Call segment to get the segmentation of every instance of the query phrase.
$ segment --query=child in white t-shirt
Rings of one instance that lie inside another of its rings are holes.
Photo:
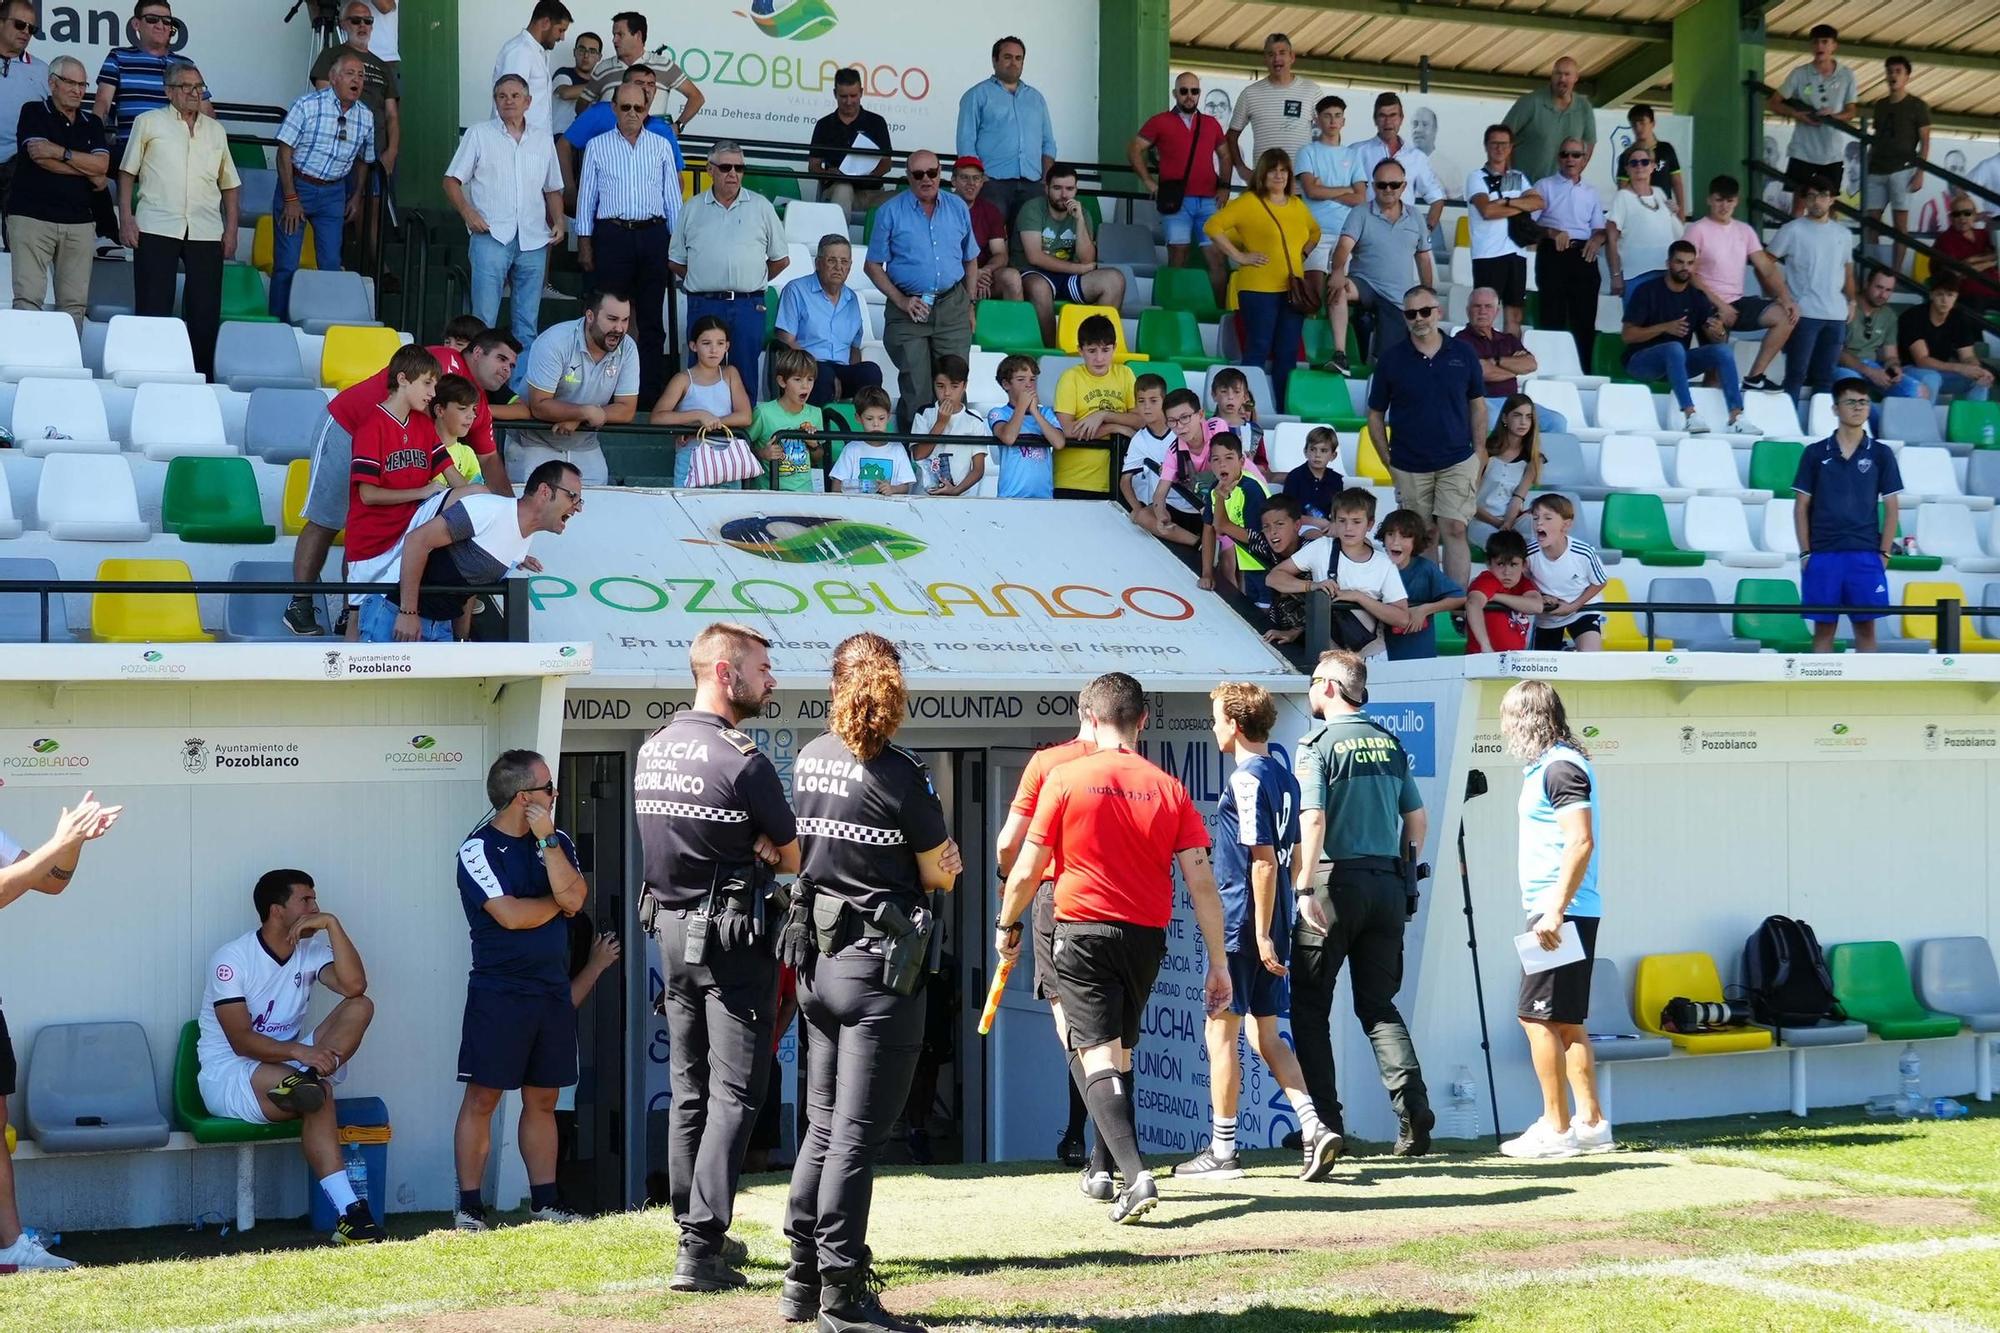
[[[916,476],[915,493],[939,496],[991,494],[994,471],[984,444],[913,444],[907,451]],[[911,427],[915,434],[960,435],[985,441],[992,438],[981,414],[967,410],[964,397],[970,370],[966,359],[951,352],[935,358],[933,387],[937,403],[918,412]]]
[[[827,479],[828,493],[851,492],[900,495],[909,492],[916,478],[905,446],[901,442],[865,439],[848,440]],[[893,409],[885,389],[870,385],[857,392],[853,401],[862,431],[876,436],[888,430]]]
[[[1150,373],[1138,376],[1135,382],[1135,407],[1143,425],[1127,444],[1119,480],[1119,494],[1128,508],[1132,522],[1154,536],[1176,545],[1199,546],[1201,527],[1199,510],[1163,480],[1167,462],[1179,438],[1165,416],[1166,383],[1161,376]],[[1198,436],[1200,429],[1199,402],[1191,392],[1183,390],[1181,414]]]
[[[1407,593],[1394,562],[1368,539],[1374,505],[1372,493],[1357,487],[1341,492],[1334,502],[1333,536],[1312,540],[1267,573],[1267,587],[1277,593],[1307,593],[1317,588],[1335,599],[1336,612],[1350,611],[1375,633],[1372,641],[1358,651],[1366,658],[1384,652],[1383,626],[1400,627],[1407,623]]]
[[[1560,651],[1573,642],[1576,651],[1601,651],[1603,616],[1583,609],[1600,596],[1608,579],[1595,548],[1570,538],[1575,512],[1572,501],[1557,492],[1538,496],[1529,509],[1536,540],[1528,545],[1528,575],[1544,596],[1546,610],[1537,617],[1531,647],[1539,651]]]

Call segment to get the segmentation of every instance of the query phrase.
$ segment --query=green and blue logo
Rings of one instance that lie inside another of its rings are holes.
[[[888,564],[911,558],[928,549],[926,543],[908,534],[883,525],[832,517],[796,515],[763,515],[726,521],[716,530],[720,543],[761,558],[782,563],[861,565]]]
[[[838,25],[837,15],[827,0],[756,0],[749,12],[735,11],[739,16],[748,17],[764,35],[778,40],[807,41],[826,35]]]
[[[435,738],[429,735],[420,734],[412,737],[411,744],[414,749],[421,750],[429,750],[434,748],[436,744]]]
[[[149,663],[154,663],[163,660],[164,654],[156,650],[150,650],[142,654],[142,660]]]
[[[50,738],[38,738],[32,744],[32,749],[39,754],[47,754],[57,752],[60,747],[58,741]]]

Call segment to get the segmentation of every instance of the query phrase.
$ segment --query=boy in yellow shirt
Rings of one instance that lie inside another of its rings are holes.
[[[1078,347],[1084,364],[1066,370],[1057,381],[1055,401],[1059,421],[1072,444],[1080,440],[1108,443],[1115,436],[1129,437],[1145,425],[1136,408],[1136,378],[1129,366],[1114,363],[1118,332],[1109,317],[1096,315],[1084,319],[1078,329]],[[1055,495],[1062,498],[1091,498],[1111,495],[1111,453],[1109,449],[1068,449],[1056,455],[1054,473]]]

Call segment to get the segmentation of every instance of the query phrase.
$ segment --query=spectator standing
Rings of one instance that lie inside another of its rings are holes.
[[[637,80],[620,85],[615,95],[616,130],[591,139],[580,170],[577,203],[578,259],[595,287],[633,294],[633,336],[640,369],[640,392],[654,398],[663,389],[667,375],[665,300],[673,251],[683,240],[683,209],[677,157],[670,142],[644,130],[646,116],[643,84]],[[754,379],[755,353],[761,334],[761,282],[757,287],[760,322],[749,343],[749,369],[736,362],[748,388]],[[740,185],[741,155],[738,150],[734,185]],[[732,323],[732,344],[742,336]],[[689,309],[690,321],[706,312]]]
[[[85,844],[105,834],[117,820],[123,806],[101,806],[88,791],[76,807],[62,809],[51,837],[31,853],[0,829],[0,908],[6,907],[31,890],[53,896],[61,893],[70,885]],[[76,1262],[50,1254],[41,1238],[22,1227],[17,1206],[12,1155],[0,1150],[0,1264],[16,1269],[70,1269]],[[0,1015],[0,1125],[7,1122],[7,1100],[16,1094],[18,1063],[4,1018]]]
[[[1211,244],[1202,227],[1227,200],[1230,163],[1227,135],[1219,121],[1199,110],[1202,90],[1199,75],[1184,71],[1175,80],[1172,108],[1149,117],[1127,145],[1127,159],[1146,193],[1162,206],[1178,196],[1179,206],[1158,208],[1170,266],[1185,266],[1191,247],[1200,246],[1219,303],[1226,292],[1226,272],[1222,254]],[[1157,158],[1157,172],[1148,162],[1149,152]]]
[[[1768,113],[1798,122],[1789,144],[1785,174],[1793,193],[1793,216],[1804,214],[1804,186],[1816,180],[1824,184],[1829,195],[1839,190],[1844,172],[1845,145],[1850,137],[1825,123],[1829,118],[1853,123],[1857,113],[1857,82],[1853,71],[1837,62],[1838,32],[1833,25],[1821,23],[1809,30],[1813,59],[1791,71],[1767,102]]]
[[[1971,314],[1977,315],[2000,302],[2000,286],[1995,283],[1996,254],[1992,229],[1976,226],[1980,212],[1969,196],[1954,192],[1948,209],[1949,228],[1937,236],[1934,242],[1935,249],[1958,270],[1961,284],[1960,303]]]
[[[1583,148],[1582,166],[1587,164],[1594,150],[1596,127],[1594,106],[1588,97],[1576,91],[1579,74],[1578,62],[1566,55],[1555,62],[1548,85],[1518,97],[1502,120],[1514,134],[1514,164],[1532,179],[1539,180],[1556,175],[1563,165],[1559,155],[1567,140],[1576,140]]]
[[[1407,181],[1403,165],[1387,158],[1374,168],[1369,178],[1373,196],[1367,204],[1350,210],[1330,261],[1329,290],[1351,279],[1366,323],[1372,332],[1373,354],[1378,360],[1385,348],[1406,341],[1409,335],[1401,316],[1401,297],[1397,294],[1417,285],[1429,286],[1435,281],[1429,228],[1405,200]]]
[[[1401,309],[1409,330],[1408,338],[1381,351],[1368,390],[1368,428],[1390,467],[1399,506],[1437,524],[1442,548],[1442,565],[1453,581],[1463,586],[1469,575],[1468,523],[1472,519],[1480,468],[1478,451],[1488,432],[1484,381],[1473,346],[1458,339],[1446,339],[1438,328],[1444,313],[1441,300],[1433,288],[1417,284],[1405,294]]]
[[[1526,349],[1519,335],[1497,326],[1501,306],[1498,293],[1488,287],[1475,288],[1468,297],[1466,325],[1455,335],[1472,349],[1479,359],[1489,420],[1497,423],[1502,403],[1518,391],[1519,377],[1533,375],[1539,369],[1535,355]],[[1561,414],[1542,407],[1538,419],[1543,430],[1565,431],[1568,423]]]
[[[1993,372],[1981,364],[1976,351],[1983,343],[1983,329],[1964,311],[1957,309],[1959,282],[1955,275],[1948,272],[1933,275],[1927,302],[1905,311],[1898,321],[1897,336],[1906,376],[1915,378],[1927,389],[1932,402],[1940,401],[1947,391],[1972,401],[1987,401],[1994,378]]]
[[[1088,216],[1078,201],[1077,169],[1063,162],[1049,166],[1042,197],[1022,204],[1015,216],[1013,264],[1021,274],[1024,293],[1038,312],[1044,345],[1053,346],[1056,341],[1055,300],[1120,308],[1125,294],[1125,272],[1097,264],[1095,239]]]
[[[1545,202],[1535,216],[1544,233],[1536,258],[1537,285],[1541,296],[1541,322],[1544,327],[1568,332],[1575,342],[1582,372],[1591,372],[1600,277],[1596,258],[1605,242],[1606,214],[1596,188],[1580,179],[1589,155],[1588,144],[1572,137],[1563,141],[1559,151],[1560,172],[1538,179],[1533,189]]]
[[[554,99],[549,54],[564,37],[573,19],[570,10],[559,0],[536,0],[527,27],[509,39],[498,51],[492,73],[493,82],[510,73],[521,77],[528,87],[530,99],[527,120],[529,125],[545,131],[551,131]]]
[[[400,81],[400,0],[368,0],[376,18],[370,49],[389,67],[391,75]]]
[[[1292,192],[1292,163],[1282,150],[1268,149],[1259,154],[1250,190],[1239,195],[1204,224],[1208,235],[1231,261],[1239,265],[1238,296],[1245,362],[1266,368],[1279,404],[1285,401],[1288,382],[1297,358],[1305,314],[1290,302],[1290,283],[1302,277],[1307,256],[1320,239],[1319,226],[1305,203]],[[1345,256],[1336,253],[1335,265]]]
[[[1926,397],[1925,387],[1916,377],[1904,374],[1896,338],[1896,313],[1890,304],[1897,284],[1893,274],[1879,269],[1873,271],[1859,293],[1854,316],[1847,324],[1845,341],[1839,359],[1840,369],[1863,378],[1879,397]]]
[[[669,246],[669,265],[688,298],[686,316],[691,321],[710,314],[723,319],[731,335],[730,359],[755,401],[758,388],[757,360],[765,338],[766,294],[770,280],[785,268],[790,256],[783,226],[770,200],[744,187],[745,163],[742,149],[731,140],[716,140],[708,156],[711,187],[690,199],[682,209]]]
[[[564,233],[561,180],[551,133],[529,127],[526,118],[531,96],[523,79],[510,74],[498,80],[493,91],[494,117],[470,127],[461,139],[444,175],[443,193],[464,220],[469,234],[473,313],[487,326],[497,325],[503,292],[512,291],[512,333],[525,347],[539,332],[539,312],[550,248],[561,243]]]
[[[1328,311],[1332,337],[1328,368],[1344,376],[1351,374],[1347,353],[1350,304],[1359,297],[1351,276],[1334,283],[1329,280],[1334,254],[1352,208],[1367,203],[1369,174],[1359,161],[1359,149],[1341,145],[1347,104],[1339,96],[1327,95],[1316,104],[1318,139],[1301,147],[1294,162],[1300,192],[1320,229],[1320,238],[1306,258],[1305,271],[1319,304]]]
[[[1520,1159],[1558,1158],[1610,1150],[1614,1145],[1611,1127],[1600,1105],[1586,1020],[1601,904],[1598,879],[1596,782],[1587,751],[1571,732],[1560,696],[1546,681],[1530,680],[1514,684],[1501,701],[1501,730],[1508,752],[1527,763],[1519,807],[1519,873],[1527,926],[1545,950],[1555,950],[1565,924],[1577,933],[1585,954],[1581,960],[1523,976],[1517,1008],[1543,1098],[1543,1113],[1523,1134],[1501,1145],[1503,1155]],[[1565,1081],[1576,1102],[1574,1116],[1565,1097]]]
[[[1262,46],[1268,75],[1250,83],[1236,98],[1226,141],[1227,163],[1233,164],[1237,177],[1254,188],[1254,166],[1267,150],[1277,148],[1291,158],[1312,138],[1314,109],[1323,94],[1318,84],[1292,73],[1295,57],[1290,37],[1280,31],[1268,34]],[[1249,127],[1255,156],[1247,156],[1242,141],[1242,131]]]
[[[1393,159],[1404,168],[1406,206],[1413,208],[1422,202],[1427,208],[1424,225],[1428,233],[1436,230],[1443,213],[1447,192],[1425,152],[1402,136],[1404,109],[1400,98],[1393,92],[1383,92],[1376,99],[1372,116],[1378,133],[1356,146],[1357,162],[1366,179],[1372,183],[1373,170],[1383,161]]]
[[[13,309],[40,310],[52,272],[57,308],[70,315],[81,332],[86,315],[95,230],[92,195],[106,179],[111,159],[102,121],[82,104],[87,85],[82,63],[65,55],[48,65],[48,98],[22,108],[18,129],[20,161],[10,186],[7,227],[12,255]]]
[[[830,233],[821,238],[816,249],[814,274],[791,280],[780,293],[775,328],[777,340],[786,346],[804,349],[817,363],[816,381],[807,402],[821,407],[838,399],[851,400],[861,387],[882,387],[881,367],[862,358],[862,345],[867,339],[867,322],[860,296],[848,283],[852,267],[852,246],[845,233]]]
[[[1707,434],[1712,427],[1695,412],[1691,390],[1691,379],[1713,372],[1720,382],[1730,414],[1727,430],[1735,433],[1762,434],[1754,424],[1742,419],[1743,399],[1734,355],[1717,312],[1707,295],[1693,284],[1694,246],[1683,239],[1670,245],[1664,276],[1644,286],[1625,302],[1621,333],[1626,371],[1638,380],[1667,381],[1684,416],[1684,428],[1691,434]]]
[[[991,54],[994,76],[971,87],[960,98],[955,142],[959,154],[972,153],[983,161],[988,176],[983,192],[1001,211],[1011,227],[1021,206],[1041,194],[1045,174],[1055,162],[1058,150],[1052,119],[1043,93],[1022,79],[1026,46],[1018,37],[1006,36],[993,43]]]
[[[1612,294],[1627,297],[1665,271],[1668,245],[1681,237],[1681,225],[1667,193],[1654,185],[1655,162],[1650,150],[1634,145],[1622,154],[1619,174],[1622,182],[1606,212],[1606,243]]]
[[[1656,132],[1656,114],[1651,104],[1634,104],[1628,111],[1628,123],[1634,136],[1629,149],[1642,149],[1652,160],[1653,167],[1652,176],[1655,186],[1668,196],[1675,218],[1684,223],[1687,215],[1686,187],[1677,152],[1672,144],[1658,138]],[[1616,183],[1621,188],[1628,184],[1623,162]]]
[[[1746,389],[1769,391],[1779,388],[1765,373],[1796,328],[1799,312],[1780,265],[1765,248],[1752,226],[1734,218],[1742,187],[1732,175],[1718,175],[1708,184],[1707,215],[1686,227],[1682,237],[1697,247],[1695,282],[1716,305],[1725,328],[1760,327],[1766,330],[1743,384]],[[1745,295],[1744,268],[1752,268],[1767,295]]]
[[[580,319],[553,327],[538,337],[526,361],[527,402],[534,421],[550,423],[548,431],[513,431],[505,446],[510,479],[526,478],[547,462],[560,459],[577,469],[586,485],[605,485],[610,477],[594,430],[608,424],[627,424],[633,419],[640,393],[639,359],[629,336],[632,302],[623,292],[601,288],[586,303]]]
[[[48,74],[42,62],[35,59],[27,49],[36,27],[37,5],[34,0],[7,0],[0,8],[0,231],[4,231],[6,201],[18,160],[17,129],[21,111],[27,106],[38,102],[48,94]]]
[[[1796,496],[1794,523],[1801,556],[1801,596],[1805,605],[1887,607],[1887,560],[1895,549],[1902,481],[1894,452],[1869,434],[1868,424],[1872,403],[1863,380],[1845,377],[1835,385],[1833,394],[1837,425],[1833,435],[1808,446],[1801,456],[1793,485]],[[1814,653],[1832,652],[1839,616],[1811,613]],[[1876,615],[1850,614],[1856,652],[1876,650]]]
[[[364,77],[360,55],[342,51],[328,70],[329,86],[304,95],[292,104],[277,132],[275,227],[269,311],[281,321],[289,318],[289,291],[301,261],[306,225],[313,228],[318,269],[328,271],[341,269],[343,224],[358,216],[367,166],[375,160],[373,115],[359,100]]]
[[[1781,226],[1768,246],[1771,254],[1787,264],[1788,284],[1796,296],[1800,313],[1797,329],[1790,340],[1784,391],[1801,404],[1809,392],[1830,387],[1854,301],[1853,241],[1847,229],[1831,217],[1832,191],[1822,178],[1802,184],[1796,193],[1804,214]]]
[[[596,138],[614,132],[618,124],[614,96],[595,103],[579,113],[575,119],[556,139],[557,157],[563,173],[565,197],[573,215],[576,198],[576,186],[582,155]],[[673,127],[664,118],[649,114],[643,119],[646,132],[666,140],[671,146],[677,170],[686,170],[686,160]],[[628,67],[622,76],[623,83],[637,83],[647,106],[651,106],[657,93],[657,78],[651,66],[641,64]],[[675,193],[678,199],[680,189],[677,182]]]
[[[574,122],[580,109],[591,104],[592,76],[602,58],[603,42],[599,34],[587,32],[579,35],[572,42],[572,65],[557,69],[551,76],[552,92],[557,101],[552,111],[551,130],[557,136],[562,136]]]
[[[814,123],[808,167],[811,172],[837,175],[840,179],[819,181],[820,199],[836,204],[849,214],[874,208],[886,195],[884,184],[891,166],[892,141],[887,124],[880,114],[861,106],[863,85],[860,69],[846,66],[835,73],[834,88],[836,110]]]
[[[226,133],[218,121],[200,114],[204,78],[195,66],[180,62],[169,71],[166,89],[171,105],[145,113],[136,120],[119,169],[118,192],[122,243],[133,252],[135,314],[158,317],[174,314],[177,272],[186,269],[183,311],[197,371],[212,376],[214,348],[220,325],[223,265],[236,255],[240,178],[230,154]]]
[[[941,189],[941,169],[935,152],[918,149],[905,162],[909,185],[880,207],[865,273],[887,299],[882,340],[899,373],[899,420],[907,422],[918,409],[934,402],[932,380],[937,357],[947,354],[968,357],[972,333],[972,299],[980,252],[974,237],[971,211],[960,197]]]
[[[372,0],[347,0],[340,19],[346,35],[344,44],[326,47],[312,65],[308,79],[316,89],[328,87],[334,61],[350,51],[362,60],[363,73],[361,100],[371,111],[377,136],[377,158],[386,177],[393,179],[400,149],[400,85],[395,71],[370,49],[376,21]]]
[[[625,11],[613,16],[612,28],[614,59],[602,63],[596,71],[590,87],[589,101],[598,102],[609,100],[623,80],[624,71],[645,61],[649,31],[646,16],[636,11]],[[673,120],[676,130],[682,130],[705,105],[705,94],[678,63],[658,55],[650,64],[661,88],[683,94],[683,105]],[[653,103],[649,102],[647,112],[652,113]]]
[[[137,40],[132,46],[109,50],[97,76],[93,110],[105,127],[115,149],[121,153],[136,119],[144,112],[170,104],[165,89],[168,64],[187,57],[171,51],[175,22],[168,0],[137,0],[130,27]],[[205,88],[201,110],[204,115],[214,117],[214,109]]]
[[[1883,61],[1888,93],[1871,105],[1873,139],[1867,150],[1865,193],[1866,212],[1879,221],[1886,211],[1898,231],[1908,233],[1911,204],[1924,184],[1925,172],[1922,164],[1930,152],[1931,118],[1927,102],[1908,91],[1913,69],[1908,57],[1893,54]],[[1907,247],[1899,240],[1894,245],[1892,267],[1899,274],[1902,270]]]
[[[973,234],[980,257],[973,284],[972,297],[975,302],[991,297],[1012,300],[1023,300],[1020,273],[1011,266],[1011,238],[1004,215],[991,201],[980,197],[985,180],[984,167],[979,157],[966,155],[956,158],[952,170],[952,190],[967,206],[971,213]]]
[[[1595,548],[1571,538],[1576,509],[1568,496],[1550,491],[1536,497],[1529,509],[1534,538],[1527,546],[1528,571],[1533,587],[1542,594],[1544,610],[1538,615],[1530,647],[1538,651],[1562,651],[1572,641],[1577,651],[1601,650],[1603,616],[1584,609],[1601,594],[1607,579]]]
[[[1513,240],[1511,217],[1538,213],[1544,202],[1524,172],[1512,167],[1514,132],[1503,124],[1493,124],[1485,130],[1486,163],[1468,176],[1465,184],[1474,286],[1492,289],[1505,309],[1505,331],[1517,335],[1521,332],[1525,303],[1528,257],[1534,252]]]

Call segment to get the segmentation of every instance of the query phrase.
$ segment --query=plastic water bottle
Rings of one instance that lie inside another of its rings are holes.
[[[1450,1137],[1462,1140],[1473,1140],[1479,1137],[1479,1123],[1476,1099],[1476,1087],[1469,1067],[1461,1065],[1454,1069],[1449,1086],[1450,1104],[1447,1120]]]
[[[929,322],[930,312],[934,310],[937,294],[935,290],[926,290],[920,294],[918,299],[923,303],[927,311],[924,322]]]
[[[1970,1113],[1968,1108],[1953,1098],[1941,1097],[1932,1100],[1929,1104],[1930,1115],[1940,1120],[1948,1120],[1968,1117]]]
[[[347,1144],[344,1153],[344,1168],[357,1199],[368,1200],[368,1173],[366,1160],[359,1145],[355,1144]]]
[[[1898,1063],[1900,1099],[1907,1109],[1904,1114],[1920,1114],[1925,1105],[1920,1086],[1920,1058],[1913,1043],[1907,1043]]]

